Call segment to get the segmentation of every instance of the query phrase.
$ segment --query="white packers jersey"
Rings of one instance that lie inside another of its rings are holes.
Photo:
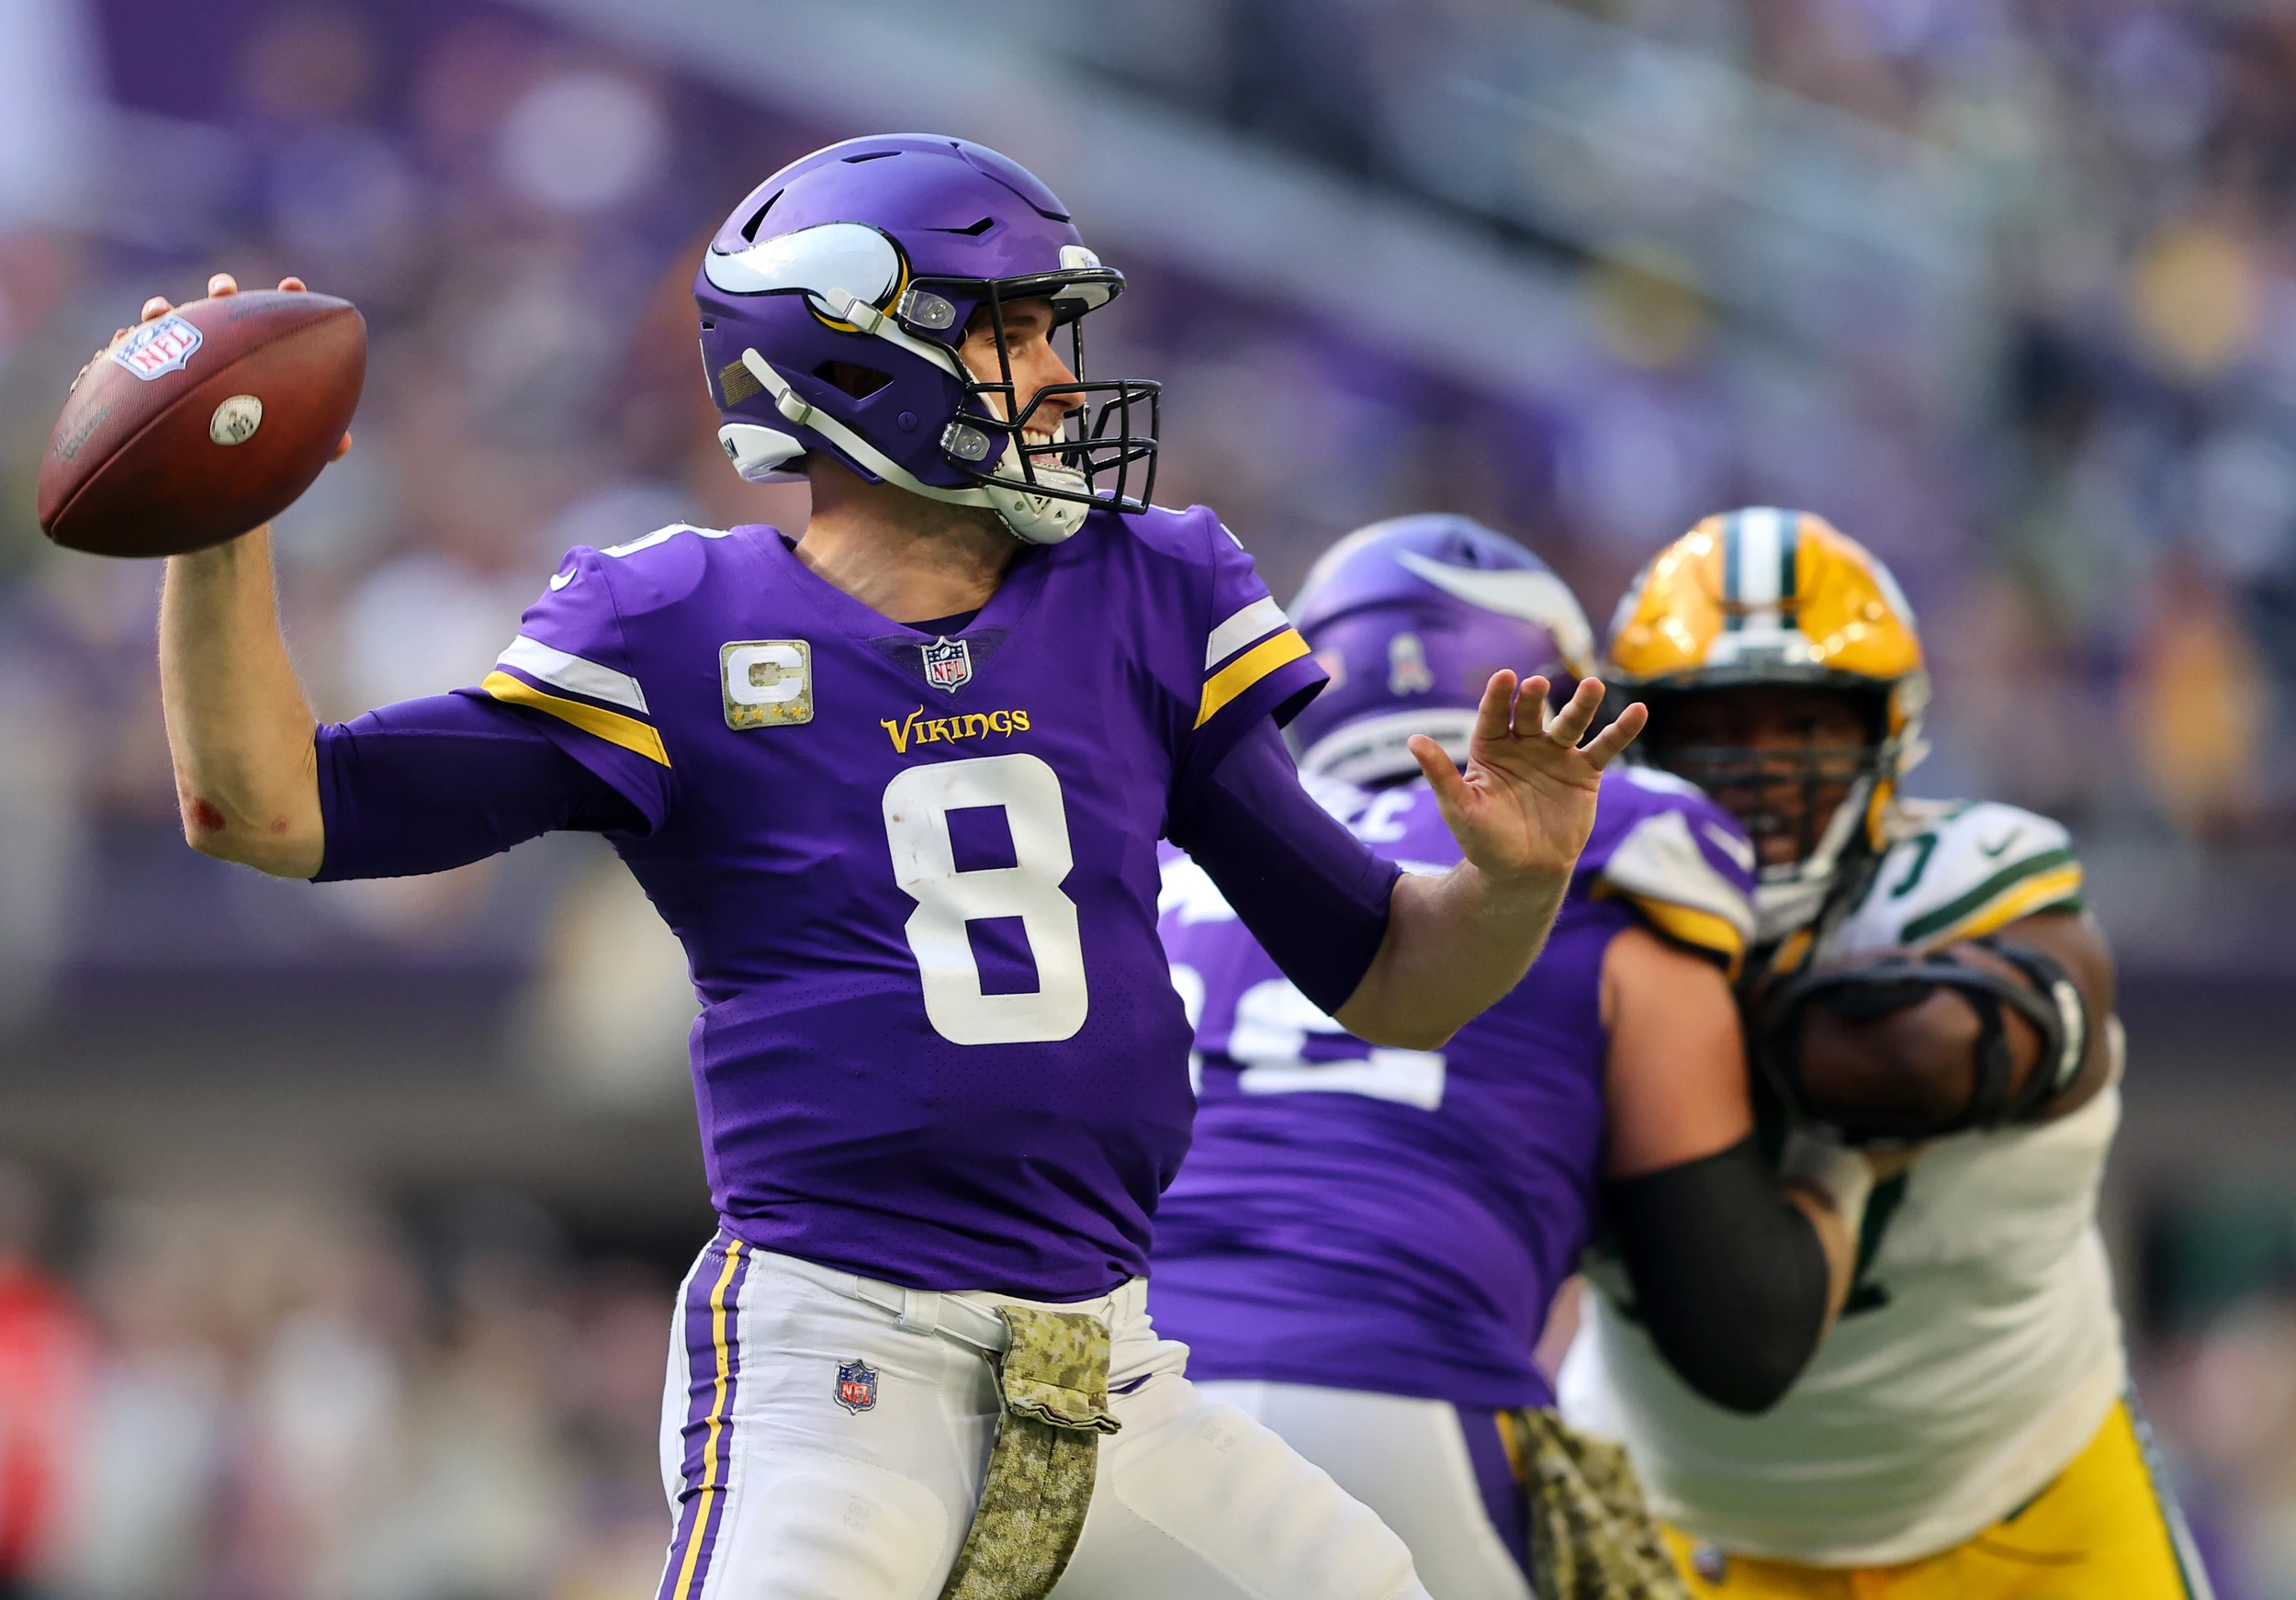
[[[1596,1288],[1558,1389],[1571,1423],[1626,1441],[1655,1509],[1670,1522],[1730,1549],[1820,1566],[1879,1566],[1957,1547],[2040,1492],[2089,1441],[2125,1385],[2124,1363],[2106,1254],[2095,1220],[2096,1195],[2121,1109],[2116,1083],[2068,1117],[2035,1127],[1959,1134],[1935,1142],[1902,1178],[1877,1187],[1868,1206],[1859,1276],[1845,1312],[1795,1385],[1770,1413],[1750,1417],[1712,1405],[1682,1383],[1622,1303],[1630,1304],[1615,1260],[1589,1267]],[[1937,947],[1990,931],[2035,910],[2078,906],[2081,872],[2063,827],[2003,804],[1904,804],[1895,818],[1896,839],[1858,902],[1827,934],[1818,958]]]

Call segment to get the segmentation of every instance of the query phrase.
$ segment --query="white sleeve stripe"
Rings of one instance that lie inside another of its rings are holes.
[[[1273,596],[1264,596],[1228,617],[1210,632],[1206,649],[1205,667],[1208,671],[1222,659],[1268,634],[1289,625],[1289,618]]]
[[[642,713],[649,712],[638,681],[592,661],[554,648],[522,634],[497,658],[500,665],[514,668],[546,684]]]

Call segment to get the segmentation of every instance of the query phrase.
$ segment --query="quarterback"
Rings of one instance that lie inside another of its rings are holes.
[[[2206,1592],[2133,1414],[2095,1198],[2120,1110],[2121,1049],[2109,951],[2081,903],[2082,871],[2064,827],[1997,802],[1912,802],[1896,786],[1919,756],[1926,682],[1911,611],[1882,563],[1815,514],[1758,507],[1710,518],[1654,558],[1621,601],[1610,643],[1610,664],[1651,706],[1649,761],[1699,784],[1743,821],[1759,852],[1756,941],[1740,991],[1761,1086],[1784,1121],[1829,1126],[1851,1143],[1924,1146],[1920,1160],[1869,1197],[1854,1286],[1839,1324],[1795,1387],[1763,1416],[1734,1415],[1687,1389],[1629,1315],[1616,1263],[1596,1262],[1588,1317],[1561,1373],[1566,1416],[1626,1443],[1695,1594],[1725,1597],[2176,1596]]]
[[[1465,772],[1424,746],[1463,861],[1441,878],[1398,878],[1300,791],[1277,729],[1324,681],[1240,546],[1208,511],[1153,507],[1155,386],[1081,379],[1081,320],[1121,289],[1042,184],[996,152],[948,138],[890,135],[821,150],[760,185],[711,241],[695,283],[704,367],[728,459],[748,479],[802,473],[813,493],[804,533],[673,526],[566,557],[480,685],[316,729],[280,640],[264,535],[171,561],[162,608],[161,675],[186,833],[197,849],[283,875],[332,879],[433,872],[559,828],[602,832],[684,943],[703,1005],[691,1051],[708,1175],[722,1224],[680,1295],[663,1425],[663,1469],[675,1516],[660,1600],[1036,1596],[1424,1595],[1401,1541],[1269,1432],[1194,1390],[1144,1308],[1150,1216],[1188,1140],[1187,1028],[1155,934],[1158,838],[1185,843],[1309,995],[1384,1045],[1429,1049],[1519,980],[1552,922],[1593,818],[1601,770],[1639,727],[1638,712],[1581,749],[1600,686],[1542,718],[1543,682],[1495,673],[1480,703]]]
[[[1153,1271],[1161,1326],[1191,1346],[1191,1374],[1284,1436],[1401,1535],[1435,1600],[1524,1600],[1538,1593],[1676,1594],[1668,1557],[1640,1508],[1591,1505],[1588,1446],[1559,1429],[1533,1349],[1551,1301],[1598,1224],[1616,1236],[1633,1271],[1639,1316],[1693,1388],[1736,1410],[1770,1405],[1799,1372],[1848,1290],[1865,1158],[1840,1148],[1802,1150],[1784,1184],[1756,1151],[1743,1049],[1728,982],[1751,932],[1751,848],[1737,823],[1686,782],[1625,765],[1604,777],[1593,831],[1550,940],[1524,982],[1439,1050],[1385,1049],[1353,1036],[1288,979],[1196,862],[1169,851],[1162,931],[1196,1029],[1201,1086],[1195,1144],[1159,1211]],[[1360,529],[1321,558],[1289,609],[1334,683],[1289,726],[1311,789],[1373,849],[1414,873],[1447,871],[1458,855],[1404,736],[1423,730],[1463,758],[1480,683],[1496,664],[1580,677],[1593,651],[1592,630],[1562,581],[1522,546],[1459,516],[1420,514]],[[1585,1537],[1582,1517],[1630,1530],[1626,1539]]]

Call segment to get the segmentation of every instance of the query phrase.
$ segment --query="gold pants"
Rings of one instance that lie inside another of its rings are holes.
[[[1710,1600],[2208,1600],[2211,1591],[2183,1534],[2181,1518],[2154,1479],[2131,1407],[2116,1404],[2097,1435],[2056,1480],[2019,1511],[1958,1547],[1910,1562],[1881,1568],[1820,1568],[1730,1553],[1671,1527],[1664,1529],[1668,1544],[1694,1597]]]

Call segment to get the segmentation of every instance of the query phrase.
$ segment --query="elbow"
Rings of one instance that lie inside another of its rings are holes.
[[[323,853],[321,841],[294,828],[286,817],[275,818],[265,827],[229,817],[213,802],[196,796],[184,796],[180,807],[184,836],[190,848],[204,856],[249,867],[271,876],[309,879],[319,872]]]
[[[1711,1346],[1670,1354],[1670,1363],[1691,1389],[1716,1406],[1744,1415],[1759,1415],[1776,1406],[1801,1375],[1816,1346],[1797,1350],[1761,1347],[1758,1343],[1733,1351]]]
[[[1402,1023],[1370,1033],[1358,1035],[1367,1042],[1379,1047],[1422,1052],[1435,1052],[1447,1045],[1458,1030],[1456,1026],[1438,1029]]]
[[[1393,1009],[1367,1000],[1359,992],[1331,1015],[1352,1035],[1375,1047],[1426,1052],[1437,1051],[1449,1043],[1460,1024],[1435,1025],[1424,1017],[1394,1014]]]
[[[1762,1285],[1758,1266],[1735,1286],[1711,1282],[1693,1299],[1679,1296],[1651,1308],[1650,1331],[1667,1362],[1689,1387],[1716,1406],[1741,1414],[1758,1415],[1776,1406],[1804,1373],[1822,1340],[1829,1316],[1822,1261],[1815,1274],[1795,1274]]]
[[[218,860],[236,861],[240,839],[234,836],[228,818],[213,802],[195,795],[179,794],[179,814],[186,842],[196,851]]]

